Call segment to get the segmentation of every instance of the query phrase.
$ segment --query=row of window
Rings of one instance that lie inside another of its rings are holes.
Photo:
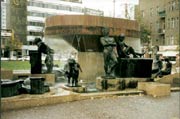
[[[74,2],[78,3],[82,3],[82,0],[64,0],[62,1]]]
[[[36,22],[28,22],[28,25],[33,26],[39,26],[44,27],[46,25],[44,23]]]
[[[54,15],[57,15],[55,14],[44,13],[32,12],[28,12],[28,16],[43,17],[46,17]]]
[[[42,36],[42,34],[44,33],[40,32],[29,31],[27,35],[36,36]]]
[[[165,25],[165,22],[156,21],[155,26],[156,30],[160,33],[165,32],[162,30],[169,29],[179,28],[179,17],[174,18],[176,17],[172,18],[168,18]],[[153,23],[150,23],[150,30],[154,29],[153,28]]]
[[[166,44],[173,45],[177,44],[176,43],[177,37],[176,37],[172,35],[171,36],[167,36],[166,39]]]
[[[168,1],[167,10],[170,11],[179,10],[179,0],[173,0],[169,2]]]
[[[165,7],[166,7],[166,9],[165,11],[165,8],[163,8],[163,10],[159,8],[161,7],[157,6],[156,5],[156,9],[154,8],[150,8],[150,13],[149,11],[150,16],[157,15],[161,14],[159,13],[163,11],[164,11],[164,15],[165,13],[166,10],[168,11],[180,10],[179,9],[179,1],[178,0],[174,0],[169,2],[168,3]],[[145,17],[145,12],[143,9],[141,12],[142,17]]]
[[[72,11],[71,8],[71,6],[67,5],[59,5],[47,4],[40,2],[35,2],[31,1],[27,4],[30,6],[35,6],[43,8],[49,8],[53,9],[62,10]],[[77,7],[76,9],[73,9],[78,12],[82,12],[82,8]],[[78,9],[77,10],[77,8],[78,8]]]
[[[179,24],[179,17],[175,17],[173,18],[168,18],[167,23],[167,28],[171,29],[176,28],[178,28]]]
[[[75,7],[77,6],[63,5],[62,4],[56,5],[50,4],[39,2],[30,1],[29,3],[28,1],[28,5],[30,6],[34,6],[43,8],[47,8],[59,10],[63,10],[77,12],[84,13],[87,14],[85,13],[89,14],[87,13],[92,14],[93,14],[101,16],[103,15],[103,11],[97,10],[87,8]]]
[[[53,9],[62,10],[72,11],[71,8],[75,11],[78,12],[82,12],[82,8],[78,7],[72,7],[68,5],[59,5],[61,4],[57,5],[50,4],[39,2],[35,2],[31,1],[27,4],[30,6],[35,6],[43,8],[49,8]]]

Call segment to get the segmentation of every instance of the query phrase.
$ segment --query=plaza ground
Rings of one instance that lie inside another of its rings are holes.
[[[1,117],[3,119],[179,119],[180,117],[180,92],[172,92],[170,96],[162,97],[158,98],[154,98],[150,96],[143,95],[125,96],[101,97],[103,98],[101,98],[84,100],[80,101],[69,102],[58,104],[46,106],[42,106],[30,108],[23,109],[19,110],[7,111],[2,112]]]

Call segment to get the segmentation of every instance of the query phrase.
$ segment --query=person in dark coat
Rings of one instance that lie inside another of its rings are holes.
[[[166,65],[165,69],[158,72],[156,76],[157,77],[158,76],[163,77],[163,75],[167,75],[171,74],[172,66],[172,64],[169,60],[169,58],[165,58]]]
[[[154,62],[154,69],[152,69],[152,74],[160,72],[163,67],[162,59],[161,59],[160,55],[156,55],[156,58]]]

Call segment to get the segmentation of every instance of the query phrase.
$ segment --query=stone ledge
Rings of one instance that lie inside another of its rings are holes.
[[[91,93],[81,93],[83,94],[78,93],[74,93],[70,92],[70,94],[66,95],[54,95],[55,92],[51,91],[51,92],[40,95],[36,95],[24,94],[16,96],[6,98],[2,98],[1,101],[1,110],[4,111],[19,109],[26,108],[34,107],[39,106],[48,105],[57,104],[74,101],[78,101],[82,100],[91,99],[107,97],[117,96],[126,95],[132,95],[136,94],[136,95],[145,93],[142,91],[140,91],[136,89],[134,90],[130,89],[132,90],[120,91],[105,92]]]
[[[22,94],[22,95],[10,97],[11,98],[2,98],[1,101],[1,110],[4,111],[18,109],[34,107],[38,106],[49,105],[61,103],[74,101],[78,100],[78,94],[73,94],[60,96],[50,95],[45,94],[43,95],[36,95]],[[23,97],[25,98],[22,98]]]
[[[133,95],[144,95],[144,91],[136,89],[128,89],[121,91],[102,92],[92,93],[77,93],[69,92],[68,94],[64,95],[56,95],[56,91],[58,91],[54,89],[47,93],[40,95],[34,95],[24,94],[7,98],[2,98],[1,101],[1,110],[4,111],[19,109],[25,108],[29,108],[39,106],[50,105],[64,103],[68,102],[84,100],[89,99],[94,99],[110,97],[122,96]],[[180,91],[180,88],[171,88],[171,91]]]
[[[12,79],[13,77],[13,70],[1,69],[1,79]]]
[[[177,73],[173,74],[164,76],[161,78],[156,78],[155,81],[161,83],[169,84],[173,84],[173,82],[174,84],[173,79],[178,78],[179,78],[180,74],[180,73]]]
[[[169,96],[171,91],[171,87],[170,84],[165,84],[154,82],[138,82],[138,89],[141,90],[145,91],[147,95],[150,95],[154,97]]]

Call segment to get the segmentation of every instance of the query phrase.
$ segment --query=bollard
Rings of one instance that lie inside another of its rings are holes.
[[[30,58],[31,70],[31,74],[41,74],[42,72],[42,64],[41,61],[42,63],[41,57],[41,53],[40,53],[37,51],[30,50],[29,52]]]
[[[45,78],[39,77],[30,77],[30,83],[31,89],[30,93],[33,94],[41,94],[45,93],[44,82]]]

